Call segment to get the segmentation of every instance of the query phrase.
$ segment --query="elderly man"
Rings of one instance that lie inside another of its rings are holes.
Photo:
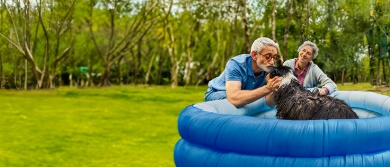
[[[265,37],[262,37],[255,40],[252,45],[250,54],[243,54],[233,57],[227,62],[225,70],[217,77],[210,81],[208,85],[209,87],[205,95],[205,101],[210,101],[215,100],[226,99],[237,108],[255,101],[263,97],[267,96],[266,101],[269,106],[273,106],[273,94],[272,92],[278,88],[280,83],[280,78],[276,77],[266,82],[265,78],[269,71],[274,65],[276,59],[281,58],[278,54],[279,47],[277,43],[270,39]]]

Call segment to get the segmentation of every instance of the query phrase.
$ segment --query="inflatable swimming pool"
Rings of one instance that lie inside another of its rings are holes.
[[[350,91],[338,91],[335,97],[343,100],[357,112],[360,119],[304,120],[285,120],[275,119],[275,109],[270,109],[264,102],[264,98],[240,108],[235,107],[225,100],[204,102],[189,106],[182,110],[178,120],[178,130],[182,138],[176,144],[174,151],[175,166],[182,167],[216,166],[220,167],[229,166],[245,166],[249,167],[264,166],[306,166],[310,167],[321,166],[331,167],[336,166],[390,166],[390,97],[370,92]]]

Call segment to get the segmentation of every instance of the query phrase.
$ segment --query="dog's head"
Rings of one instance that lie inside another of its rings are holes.
[[[270,71],[266,78],[266,81],[275,77],[276,76],[281,77],[282,79],[280,86],[286,85],[290,84],[291,80],[295,79],[296,81],[297,79],[295,75],[295,74],[290,67],[286,66],[276,66],[278,67],[273,67]]]
[[[286,66],[276,66],[278,67],[274,67],[270,70],[269,75],[270,73],[270,78],[272,78],[276,76],[282,77],[286,76],[290,73],[293,73],[290,67]]]

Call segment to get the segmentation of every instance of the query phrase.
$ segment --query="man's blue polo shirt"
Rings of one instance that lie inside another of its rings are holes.
[[[226,91],[225,85],[226,81],[240,81],[241,83],[241,90],[252,90],[262,86],[266,84],[265,78],[267,73],[264,71],[260,72],[262,73],[257,77],[255,77],[252,68],[252,59],[250,54],[244,54],[231,58],[227,63],[225,69],[220,76],[217,77],[210,81],[208,85],[209,87],[208,91],[206,92],[206,96],[211,93],[219,91]]]

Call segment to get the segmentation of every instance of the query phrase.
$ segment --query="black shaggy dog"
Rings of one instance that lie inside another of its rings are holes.
[[[301,86],[301,85],[290,68],[286,66],[279,66],[273,68],[270,72],[268,77],[272,78],[275,76],[279,76],[283,77],[280,86],[275,93],[275,102],[277,106],[277,110],[276,117],[280,119],[301,120],[329,119],[358,119],[357,115],[344,101],[328,96],[324,95],[320,95],[317,93],[313,93]]]

